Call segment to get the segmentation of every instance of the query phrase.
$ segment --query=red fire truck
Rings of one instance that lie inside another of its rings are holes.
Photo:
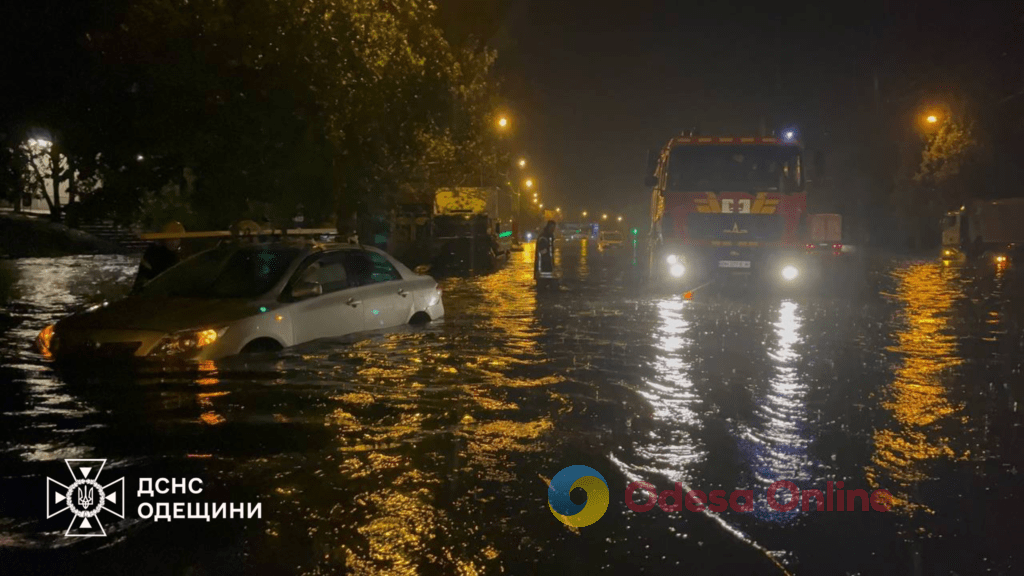
[[[803,147],[787,132],[788,138],[679,136],[669,141],[657,158],[647,182],[653,189],[651,208],[652,222],[648,247],[651,279],[691,284],[724,275],[744,275],[783,284],[794,284],[810,273],[807,255],[807,194]]]

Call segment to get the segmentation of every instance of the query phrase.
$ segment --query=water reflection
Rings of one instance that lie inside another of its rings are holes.
[[[588,238],[580,239],[578,272],[577,273],[580,280],[586,280],[590,274],[589,253],[590,242]]]
[[[894,338],[897,344],[890,351],[902,354],[902,364],[896,371],[887,392],[889,398],[882,404],[893,415],[894,426],[877,430],[874,435],[875,452],[867,471],[868,480],[873,488],[886,488],[893,494],[895,505],[908,509],[924,508],[914,496],[920,485],[931,477],[928,469],[938,458],[958,458],[943,430],[943,421],[954,416],[963,408],[948,398],[953,368],[961,363],[956,338],[949,324],[953,302],[960,294],[957,284],[960,270],[941,267],[935,264],[918,264],[893,272],[898,282],[896,297],[902,306],[902,320]]]
[[[808,456],[807,395],[809,386],[799,377],[797,364],[800,358],[795,348],[801,341],[800,333],[802,322],[798,304],[791,300],[784,300],[778,309],[778,319],[773,325],[778,344],[768,351],[774,370],[766,397],[756,403],[756,414],[759,427],[750,429],[748,439],[756,445],[753,466],[756,479],[765,489],[774,482],[781,480],[791,481],[798,484],[813,477],[810,471],[812,464]]]
[[[517,464],[525,455],[541,452],[554,428],[552,417],[565,401],[545,389],[561,380],[535,368],[546,360],[541,346],[545,330],[538,319],[532,267],[533,251],[527,248],[500,272],[476,278],[449,278],[443,283],[448,318],[425,329],[425,334],[398,331],[355,342],[347,353],[328,352],[322,367],[353,364],[352,378],[343,384],[350,390],[330,397],[324,425],[334,432],[334,450],[343,455],[338,466],[324,468],[325,480],[345,494],[346,503],[316,525],[325,555],[305,573],[343,569],[352,574],[419,574],[429,565],[449,574],[482,574],[485,565],[503,561],[496,547],[464,536],[481,531],[477,521],[504,486],[521,483],[524,475],[535,477],[535,467],[525,472]],[[289,498],[303,498],[287,482]],[[303,507],[312,511],[319,502],[311,501]],[[498,502],[500,509],[511,504]]]
[[[655,334],[654,347],[657,351],[653,359],[655,378],[646,380],[640,393],[650,404],[658,429],[657,435],[637,448],[638,453],[647,464],[646,469],[674,482],[692,482],[691,464],[705,457],[707,453],[696,444],[690,430],[699,425],[699,419],[694,406],[699,401],[689,375],[690,367],[684,356],[692,343],[687,335],[689,323],[685,317],[687,302],[677,296],[657,302],[659,324]]]

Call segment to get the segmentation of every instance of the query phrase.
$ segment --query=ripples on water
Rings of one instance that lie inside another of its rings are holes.
[[[84,257],[3,262],[9,280],[0,286],[8,328],[0,338],[5,391],[0,402],[0,465],[7,492],[40,493],[44,475],[59,476],[62,457],[102,457],[133,486],[137,477],[201,477],[208,501],[261,501],[263,520],[162,524],[128,520],[107,528],[117,546],[68,541],[34,504],[17,503],[0,513],[0,542],[27,564],[56,560],[37,549],[58,544],[104,563],[161,573],[235,571],[270,573],[438,574],[621,571],[626,566],[661,574],[699,565],[713,573],[758,546],[805,573],[911,573],[949,561],[1007,571],[1016,565],[1008,539],[987,538],[994,525],[1005,530],[1022,524],[991,506],[1024,513],[1015,481],[1020,452],[1019,428],[1021,311],[1010,276],[976,278],[926,262],[899,263],[872,270],[870,294],[860,297],[727,295],[708,290],[694,299],[642,292],[628,282],[630,259],[583,244],[559,252],[565,287],[551,294],[533,291],[530,248],[495,275],[444,280],[447,319],[432,325],[302,346],[275,356],[205,363],[191,370],[159,369],[59,375],[27,347],[39,329],[77,307],[125,292],[133,277],[135,260],[119,257]],[[758,497],[756,512],[716,516],[628,512],[618,496],[631,480],[644,480],[665,491],[677,481],[695,489],[752,489]],[[546,503],[546,480],[569,464],[587,464],[607,475],[613,503],[603,521],[574,533],[553,520]],[[764,505],[764,490],[779,479],[822,491],[827,480],[845,480],[848,488],[887,488],[897,497],[894,513],[777,512]],[[965,522],[985,538],[963,534]]]

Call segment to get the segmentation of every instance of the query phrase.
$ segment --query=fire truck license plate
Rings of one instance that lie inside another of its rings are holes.
[[[719,267],[724,268],[750,268],[750,261],[742,261],[724,260],[720,260],[719,263]]]

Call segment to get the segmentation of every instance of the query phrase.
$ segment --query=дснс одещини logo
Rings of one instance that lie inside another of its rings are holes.
[[[69,486],[47,477],[46,495],[47,519],[68,510],[73,514],[71,523],[64,536],[82,537],[107,536],[100,520],[100,513],[104,511],[119,518],[124,518],[124,479],[120,478],[104,486],[98,480],[106,461],[105,459],[66,459],[65,462],[71,472],[72,481]]]

